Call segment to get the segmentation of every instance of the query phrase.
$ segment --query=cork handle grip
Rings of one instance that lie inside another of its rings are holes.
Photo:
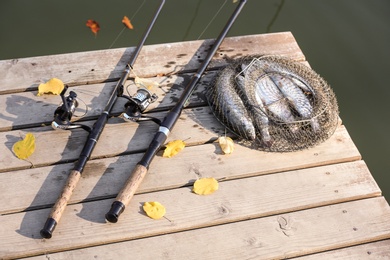
[[[147,168],[144,166],[137,164],[131,175],[131,176],[127,181],[122,189],[118,195],[117,194],[116,200],[122,203],[126,206],[127,206],[137,190],[145,176],[147,172]]]
[[[65,184],[61,193],[52,209],[51,213],[50,213],[49,217],[52,218],[58,222],[60,219],[67,205],[68,201],[69,201],[74,189],[76,186],[81,176],[81,172],[74,170],[72,170],[67,180],[66,184]]]
[[[116,198],[116,201],[113,202],[109,211],[105,216],[107,221],[112,223],[116,223],[119,217],[129,203],[145,176],[147,172],[147,168],[143,165],[137,164],[131,175],[128,179],[124,186]]]
[[[40,232],[41,236],[45,238],[51,238],[53,232],[63,213],[72,194],[74,189],[76,186],[81,176],[80,171],[72,170],[66,182],[60,195],[55,203],[43,228]]]

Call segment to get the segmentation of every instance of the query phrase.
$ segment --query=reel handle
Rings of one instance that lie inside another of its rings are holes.
[[[60,219],[72,194],[74,189],[79,181],[81,174],[78,170],[72,170],[64,186],[62,191],[56,201],[48,217],[44,226],[41,230],[40,233],[43,238],[51,238],[54,230]]]
[[[116,223],[119,217],[127,206],[134,195],[139,186],[143,180],[148,170],[144,165],[137,164],[130,177],[127,181],[119,194],[118,194],[109,211],[105,216],[106,220],[112,223]]]

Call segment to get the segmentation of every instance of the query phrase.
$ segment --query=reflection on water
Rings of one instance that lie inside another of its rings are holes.
[[[388,116],[390,91],[387,77],[390,66],[390,14],[390,0],[302,0],[288,1],[280,0],[258,1],[253,0],[248,2],[229,34],[231,36],[283,31],[292,31],[297,41],[313,68],[330,83],[337,95],[342,119],[367,164],[386,197],[390,198],[390,181],[387,173],[390,165],[390,141],[387,130],[390,126],[390,117]],[[107,49],[122,30],[121,20],[124,15],[131,17],[135,30],[125,30],[114,43],[113,48],[136,45],[143,32],[159,1],[119,0],[115,1],[93,0],[76,1],[44,0],[1,0],[0,5],[0,59],[5,59],[100,49]],[[200,38],[216,38],[235,6],[231,0],[190,0],[166,0],[166,4],[146,44],[193,40]],[[89,18],[99,21],[101,28],[96,38],[84,24]],[[209,25],[211,18],[220,10],[214,21]],[[136,13],[142,3],[142,8]]]
[[[268,25],[266,31],[266,33],[270,33],[272,32],[271,28],[272,26],[276,21],[278,17],[281,12],[285,2],[285,0],[280,0],[280,2],[277,9],[276,10],[275,14],[274,15]]]

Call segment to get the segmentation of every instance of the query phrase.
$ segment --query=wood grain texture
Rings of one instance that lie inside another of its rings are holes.
[[[135,259],[281,259],[346,247],[378,240],[390,238],[388,231],[390,227],[390,209],[383,197],[379,197],[321,207],[314,209],[282,213],[267,217],[237,222],[227,225],[221,225],[158,236],[102,246],[55,254],[46,254],[50,259],[77,258],[81,257],[110,258],[120,259],[130,255]],[[171,221],[165,220],[166,225],[177,226],[181,220],[176,218],[176,214],[166,214]],[[234,210],[224,201],[225,210],[219,212],[220,216],[235,214]],[[150,233],[155,230],[154,225],[150,224],[147,229]],[[363,210],[368,208],[372,210]]]
[[[140,192],[146,192],[173,188],[188,184],[200,177],[212,176],[218,179],[233,179],[260,175],[290,170],[294,170],[358,160],[362,157],[350,138],[344,126],[340,126],[333,136],[324,143],[310,149],[292,153],[268,153],[258,151],[236,144],[234,153],[230,155],[224,155],[216,143],[201,145],[188,146],[179,154],[172,158],[164,158],[159,155],[155,158],[150,167],[148,176],[140,187]],[[0,174],[0,186],[3,193],[3,199],[8,202],[0,204],[0,214],[22,211],[20,210],[31,209],[52,205],[59,194],[73,165],[68,163],[22,170]],[[143,154],[137,153],[123,156],[93,160],[88,162],[81,177],[80,186],[76,188],[70,202],[71,204],[86,200],[91,200],[116,196],[120,189]],[[190,132],[183,130],[184,136],[175,135],[171,138],[187,139]],[[360,171],[366,172],[365,166],[361,166]],[[50,160],[52,156],[44,155]]]
[[[61,104],[61,96],[53,95],[36,96],[37,91],[29,91],[27,92],[15,93],[0,95],[0,131],[4,131],[16,129],[20,129],[39,126],[43,124],[50,125],[55,109]],[[116,82],[93,84],[70,87],[67,94],[71,91],[76,91],[79,105],[72,120],[73,122],[82,121],[95,120],[103,111],[115,86]],[[192,74],[188,73],[177,75],[155,77],[147,79],[159,84],[159,87],[150,90],[159,97],[156,101],[149,106],[146,112],[161,111],[165,111],[171,108],[179,98],[184,88],[188,83]],[[190,99],[191,106],[206,105],[206,100],[204,95],[205,89],[216,75],[216,71],[212,71],[202,77]],[[119,98],[116,102],[112,111],[112,114],[117,116],[123,112],[124,106],[127,100],[123,98]],[[134,79],[129,79],[125,85],[126,87],[125,91],[131,95],[135,94],[137,87],[134,82]]]
[[[115,79],[119,78],[131,53],[135,50],[135,47],[106,50],[45,56],[29,58],[6,60],[0,61],[0,94],[36,90],[38,85],[54,77],[61,79],[65,84],[76,85],[100,83],[110,79]],[[210,40],[169,43],[144,46],[134,66],[136,73],[139,77],[149,77],[161,74],[174,74],[181,70],[196,70],[200,64],[200,61],[206,57],[207,51],[214,40]],[[244,55],[263,54],[276,54],[288,56],[298,60],[305,60],[291,32],[283,32],[270,35],[252,35],[226,38],[216,54],[210,66],[220,66],[227,63],[223,61],[224,56],[231,57],[239,57]]]
[[[224,155],[215,140],[226,133],[225,128],[215,119],[207,105],[204,94],[206,88],[211,87],[218,68],[225,65],[228,59],[248,55],[275,54],[286,56],[308,65],[291,32],[226,38],[192,96],[190,106],[184,110],[167,141],[180,139],[186,141],[186,148],[172,158],[163,158],[159,152],[118,223],[106,223],[105,215],[159,127],[151,122],[130,123],[115,117],[110,118],[92,155],[76,185],[66,182],[89,134],[80,129],[72,131],[55,131],[48,126],[60,101],[58,96],[36,97],[37,85],[53,77],[60,78],[76,92],[89,109],[84,118],[74,118],[92,127],[104,106],[134,47],[0,61],[0,209],[0,259],[19,258],[32,256],[36,259],[124,258],[147,259],[277,259],[289,257],[358,259],[387,258],[390,233],[390,208],[344,125],[339,125],[331,138],[321,144],[306,150],[287,153],[267,153],[236,143],[234,154]],[[160,83],[154,91],[160,98],[148,108],[148,114],[162,119],[180,96],[184,87],[205,56],[213,40],[145,45],[134,67],[136,75]],[[63,197],[70,200],[61,206],[62,218],[50,240],[42,239],[39,233],[64,185],[72,188]],[[33,133],[36,138],[36,149],[29,162],[17,159],[12,152],[12,145],[28,132]],[[194,181],[202,177],[215,177],[219,182],[219,190],[210,196],[199,196],[191,192]],[[154,221],[142,212],[142,204],[147,201],[159,201],[167,208],[166,218]],[[119,99],[113,110],[115,116],[120,114],[126,101]],[[130,96],[137,90],[131,79],[127,83]],[[83,114],[82,103],[75,114]]]
[[[88,133],[82,130],[68,131],[53,130],[49,127],[41,127],[37,128],[0,132],[0,143],[6,144],[2,149],[2,155],[3,161],[0,162],[0,172],[31,168],[31,163],[36,167],[38,167],[67,162],[74,161],[78,158],[83,146],[87,139]],[[140,122],[139,124],[132,122],[126,122],[119,118],[111,118],[106,125],[94,150],[91,157],[92,159],[110,157],[142,151],[146,149],[158,128],[156,124],[152,122]],[[167,141],[179,139],[185,140],[188,145],[193,145],[206,143],[217,139],[217,137],[225,134],[225,128],[215,118],[207,106],[184,110],[169,137]],[[36,139],[36,150],[29,158],[29,162],[17,159],[12,152],[12,145],[28,132],[33,133]],[[342,145],[334,147],[334,151],[328,151],[332,153],[338,152],[342,158],[343,149],[347,149],[350,151],[357,151],[354,145],[346,131],[344,126],[340,126],[335,135],[344,131],[345,133],[338,136],[334,142],[347,145]],[[162,118],[167,114],[164,112],[151,114],[159,118]],[[326,150],[319,151],[318,155],[322,152],[329,152]],[[352,156],[357,156],[356,152]],[[339,161],[336,157],[335,160]]]
[[[318,260],[316,259],[323,260],[334,259],[355,260],[378,259],[383,260],[390,259],[390,240],[389,239],[381,241],[370,243],[366,243],[361,245],[349,247],[311,255],[294,258],[294,259],[299,260]]]

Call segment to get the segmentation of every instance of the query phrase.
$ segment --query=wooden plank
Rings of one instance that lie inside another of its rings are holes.
[[[187,147],[179,154],[171,159],[164,158],[159,155],[153,161],[148,174],[139,191],[145,192],[183,186],[200,177],[214,176],[219,179],[228,179],[258,175],[344,162],[359,160],[360,155],[356,147],[351,140],[345,128],[341,126],[327,142],[310,149],[291,153],[268,153],[254,150],[237,144],[235,152],[230,155],[223,155],[217,144],[210,144],[191,147]],[[0,214],[20,211],[29,208],[37,208],[49,205],[54,202],[63,186],[73,165],[69,164],[58,164],[53,166],[36,168],[10,172],[0,173],[0,188],[3,192],[3,200],[8,202],[0,204]],[[87,199],[106,198],[117,194],[122,184],[128,177],[135,164],[140,160],[142,153],[117,157],[88,161],[80,184],[71,199],[71,204]],[[41,153],[41,157],[48,159],[52,156],[54,148]],[[359,170],[368,171],[363,164]]]
[[[39,126],[44,125],[50,125],[53,119],[54,112],[61,103],[61,98],[56,95],[49,95],[37,96],[38,90],[32,91],[0,95],[0,127],[0,132],[5,131]],[[80,121],[95,120],[101,113],[106,105],[115,86],[116,82],[85,85],[70,87],[67,93],[72,90],[77,93],[79,101],[79,106],[76,111],[73,121]],[[165,111],[169,109],[177,102],[183,91],[185,86],[189,83],[193,74],[185,73],[178,75],[147,78],[161,85],[151,91],[157,95],[158,99],[148,107],[145,112]],[[206,88],[212,86],[212,81],[217,74],[217,71],[210,71],[204,74],[190,98],[189,107],[201,106],[208,104],[205,95]],[[113,115],[117,116],[124,111],[124,106],[127,100],[123,98],[118,98],[112,111]],[[126,88],[125,91],[129,91],[130,95],[134,94],[137,88],[132,78],[125,84]]]
[[[4,161],[0,162],[0,171],[4,171],[13,169],[30,168],[32,163],[35,167],[76,160],[78,158],[88,134],[87,132],[82,130],[70,131],[56,131],[51,129],[51,127],[41,127],[0,133],[0,143],[6,144],[6,147],[2,148],[2,154]],[[104,129],[93,153],[92,158],[110,157],[123,154],[124,153],[135,152],[146,149],[151,139],[157,130],[158,126],[151,121],[138,123],[126,122],[119,118],[111,118]],[[224,132],[224,128],[212,115],[208,107],[188,109],[183,112],[170,138],[190,139],[186,143],[191,144],[204,143]],[[28,132],[32,132],[36,138],[36,149],[33,155],[29,158],[29,162],[17,159],[12,152],[12,146],[16,141],[20,140],[20,135],[24,136]],[[153,115],[162,119],[167,113],[158,113]]]
[[[57,227],[52,239],[48,240],[40,239],[39,231],[47,217],[48,209],[31,211],[0,216],[1,225],[0,232],[5,238],[0,243],[3,253],[0,257],[17,257],[95,245],[145,237],[208,226],[216,225],[288,212],[346,201],[370,197],[379,196],[380,191],[367,170],[361,169],[364,164],[355,162],[347,164],[325,166],[308,169],[220,182],[220,190],[211,196],[198,196],[191,192],[191,187],[168,190],[136,195],[121,217],[120,221],[115,224],[105,224],[104,215],[108,210],[113,199],[102,200],[80,204],[69,205],[65,211],[62,221]],[[146,217],[139,208],[143,202],[156,200],[160,202],[167,207],[166,219],[154,221]],[[159,178],[152,173],[148,176],[156,182]],[[193,178],[186,181],[193,181],[197,176],[193,173]]]
[[[45,253],[45,257],[52,259],[73,258],[113,258],[118,259],[125,258],[130,255],[135,259],[258,259],[281,259],[309,254],[390,238],[389,230],[390,226],[390,209],[384,197],[378,197],[369,199],[356,201],[289,213],[278,214],[272,216],[193,230],[114,244],[55,254]],[[155,221],[151,220],[145,229],[152,232],[155,228],[156,223],[164,222],[168,225],[177,227],[178,223],[174,215],[167,214],[171,220]],[[220,211],[220,217],[237,213],[224,201],[225,210]],[[52,241],[36,242],[36,246],[48,246]],[[110,234],[95,231],[95,236],[110,236]],[[128,225],[122,230],[122,234],[126,232],[131,232],[132,228]],[[209,206],[217,211],[217,205]],[[132,223],[137,225],[135,218]],[[85,228],[79,232],[86,232]]]
[[[301,260],[327,260],[332,259],[355,260],[364,260],[371,259],[375,260],[382,259],[390,259],[390,240],[382,240],[384,241],[375,242],[321,253],[305,256],[290,258],[288,259]],[[150,239],[143,239],[139,242],[133,241],[114,244],[107,246],[98,246],[85,249],[67,251],[28,258],[31,260],[46,260],[49,258],[52,260],[60,260],[90,258],[98,258],[109,259],[113,258],[124,259],[130,255],[133,255],[134,244],[141,243],[147,243]],[[180,256],[175,253],[168,254],[168,252],[162,252],[158,250],[156,259],[181,259]],[[159,237],[164,241],[164,245],[170,244],[169,246],[179,247],[182,243],[182,241],[173,241],[174,238],[170,236]],[[185,255],[185,259],[196,259],[197,255],[193,252],[197,250],[194,248]],[[224,258],[213,255],[212,259],[243,259],[242,256],[237,256],[235,255]],[[146,255],[144,259],[149,259],[155,255]],[[128,250],[127,247],[130,244],[132,244]],[[136,252],[141,253],[137,248]],[[184,255],[181,249],[181,254]],[[256,242],[252,239],[251,241]]]
[[[29,90],[35,90],[39,84],[53,77],[59,78],[67,84],[78,85],[96,83],[100,83],[108,79],[119,78],[127,61],[135,47],[96,51],[46,56],[0,61],[0,94],[19,92]],[[184,42],[159,44],[144,46],[134,67],[136,74],[141,77],[148,77],[160,74],[174,74],[181,70],[195,70],[206,56],[213,40],[199,40]],[[304,60],[304,56],[300,50],[294,38],[290,32],[282,32],[272,34],[252,35],[226,38],[216,54],[214,60],[210,66],[220,66],[224,64],[223,56],[238,57],[245,55],[262,54],[276,54],[289,56],[298,60]]]
[[[300,257],[295,258],[293,259],[300,260],[318,260],[316,259],[323,260],[334,259],[355,260],[378,259],[390,259],[390,240],[384,240],[377,242],[364,244],[336,250]]]
[[[130,255],[133,256],[134,252],[129,250],[134,250],[139,255],[134,255],[134,257],[141,255],[140,249],[136,248],[135,247],[137,243],[145,243],[149,242],[149,239],[143,239],[140,241],[124,242],[110,245],[108,246],[98,246],[85,249],[67,251],[28,258],[30,260],[46,260],[49,258],[53,260],[84,259],[95,258],[111,259],[113,258],[124,259]],[[383,241],[375,242],[321,253],[288,259],[303,260],[327,260],[332,259],[355,260],[364,260],[371,259],[376,260],[381,259],[383,260],[390,259],[390,240],[385,240]],[[161,252],[160,246],[158,246],[158,252],[146,255],[142,255],[143,259],[152,259],[153,256],[157,255],[156,259],[182,259],[181,256],[185,254],[185,259],[199,259],[196,253],[195,243],[194,246],[186,255],[181,248],[179,253]],[[172,237],[167,235],[159,238],[164,241],[163,245],[168,245],[174,247],[180,247],[183,242],[174,240]],[[216,252],[212,257],[212,259],[222,259],[226,260],[231,259],[242,259],[244,258],[235,252],[233,256],[220,256],[222,257],[216,256]],[[247,242],[251,242],[256,243],[256,241],[252,239]],[[128,250],[127,247],[130,243],[131,245]],[[260,258],[264,260],[268,258]],[[210,250],[213,251],[212,247]]]
[[[46,240],[40,238],[39,232],[72,167],[72,162],[77,160],[87,135],[84,131],[54,131],[48,126],[40,126],[51,122],[54,110],[60,102],[58,96],[35,97],[38,83],[57,76],[70,85],[89,108],[88,114],[80,120],[91,126],[104,107],[115,83],[134,48],[127,48],[0,61],[0,138],[2,159],[0,163],[0,188],[2,195],[0,206],[0,232],[4,238],[0,242],[0,259],[45,255],[40,257],[57,259],[86,257],[123,258],[131,254],[136,259],[154,258],[159,259],[207,258],[220,259],[255,258],[318,257],[322,259],[349,256],[386,256],[390,234],[390,209],[357,149],[344,126],[340,125],[329,140],[313,148],[293,153],[266,153],[238,145],[233,155],[223,155],[218,145],[212,142],[225,131],[205,105],[204,89],[216,74],[214,70],[226,64],[226,59],[251,54],[280,54],[308,64],[290,32],[264,35],[254,35],[227,38],[212,61],[211,70],[205,75],[191,99],[193,107],[185,110],[169,138],[186,140],[187,148],[171,159],[162,158],[160,152],[154,160],[145,179],[136,195],[117,224],[105,223],[104,217],[117,193],[146,148],[158,126],[150,122],[125,123],[119,118],[111,118],[102,135],[52,239]],[[198,68],[213,41],[207,40],[145,46],[135,67],[136,74],[162,83],[156,90],[160,98],[149,109],[149,113],[159,118],[176,102],[193,71]],[[12,145],[30,130],[37,138],[37,150],[29,159],[31,163],[17,159],[12,153]],[[212,196],[197,196],[191,192],[191,185],[197,178],[212,176],[220,180],[220,189]],[[158,221],[152,220],[145,216],[141,207],[143,201],[161,201],[168,209],[166,218]],[[120,114],[125,100],[119,100],[114,109],[114,114]]]
[[[0,171],[6,171],[27,168],[31,168],[31,163],[36,167],[63,162],[73,161],[78,158],[88,134],[84,130],[66,131],[56,131],[51,129],[51,127],[42,127],[38,128],[0,132],[0,143],[6,144],[1,150],[3,161],[0,162]],[[149,141],[155,133],[158,126],[152,122],[142,122],[138,124],[131,122],[124,122],[119,118],[111,118],[105,127],[93,153],[91,158],[97,158],[110,157],[145,150],[149,144]],[[197,108],[184,110],[170,136],[168,140],[174,140],[178,139],[185,140],[190,145],[205,143],[215,139],[220,135],[225,134],[225,129],[215,118],[211,112],[209,107],[199,107]],[[12,145],[28,132],[32,132],[36,138],[36,149],[33,155],[28,159],[31,162],[20,160],[12,154]],[[332,148],[328,150],[332,154],[339,152],[338,156],[356,157],[356,149],[348,134],[344,135],[338,136],[335,142],[346,143],[347,147],[343,145],[337,145],[337,148]],[[163,112],[152,114],[157,117],[162,118],[167,114]],[[320,150],[317,155],[324,152],[329,152]],[[334,158],[338,162],[341,160]],[[347,152],[344,148],[348,148]],[[352,154],[348,153],[352,150]]]
[[[0,95],[0,131],[32,127],[44,124],[50,125],[53,118],[54,110],[61,104],[61,97],[54,95],[37,96],[37,91],[24,92]],[[74,121],[81,120],[94,120],[101,114],[105,107],[116,83],[109,83],[95,84],[72,87],[68,90],[68,95],[71,90],[77,93],[79,101],[79,106],[75,114]],[[148,79],[160,84],[160,87],[151,90],[159,96],[156,102],[152,103],[146,111],[162,111],[171,108],[176,102],[181,95],[184,88],[190,81],[192,74],[184,74],[165,77],[154,77]],[[216,72],[209,72],[202,77],[190,99],[191,106],[205,105],[206,101],[204,93],[206,87],[216,75]],[[118,115],[124,111],[124,104],[128,101],[123,98],[119,98],[115,104],[111,114]],[[132,96],[135,93],[137,88],[133,81],[129,80],[125,86]],[[76,117],[81,115],[82,118]]]

